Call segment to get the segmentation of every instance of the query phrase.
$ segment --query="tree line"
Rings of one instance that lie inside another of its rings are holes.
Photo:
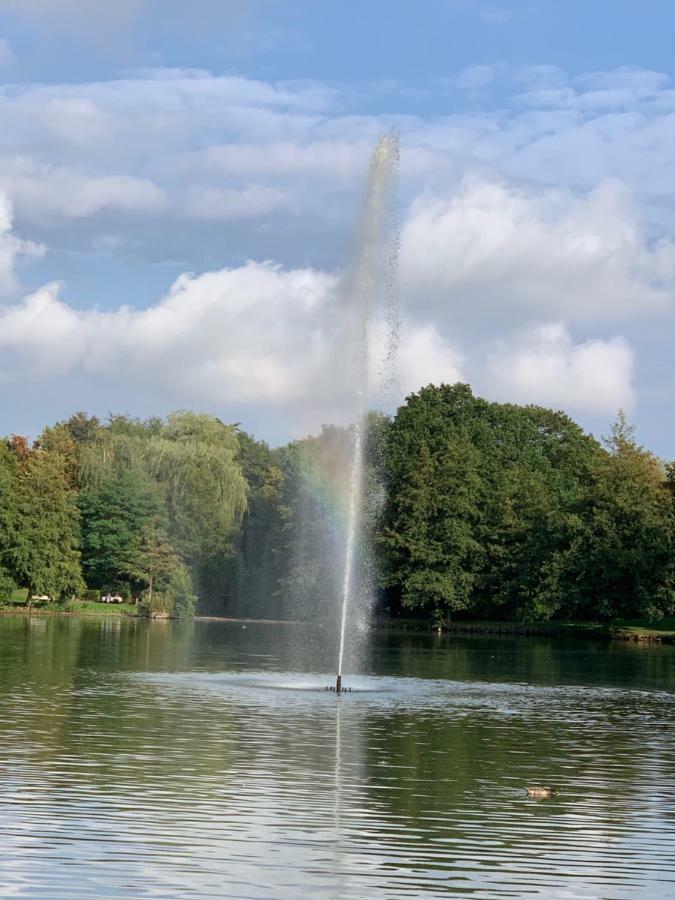
[[[393,417],[370,414],[366,449],[364,538],[369,544],[379,609],[391,615],[414,614],[440,621],[452,616],[537,621],[559,618],[592,621],[671,615],[675,609],[675,574],[672,545],[675,528],[675,469],[636,443],[633,430],[621,413],[606,441],[598,442],[564,414],[539,407],[492,403],[474,396],[467,385],[427,386],[409,397]],[[21,588],[27,591],[27,604],[42,594],[61,604],[111,591],[140,601],[147,612],[183,616],[193,612],[278,617],[325,614],[336,603],[335,568],[340,566],[351,429],[325,425],[320,434],[275,449],[215,417],[180,411],[160,420],[112,416],[105,422],[81,412],[43,431],[34,443],[14,434],[0,443],[0,605]]]

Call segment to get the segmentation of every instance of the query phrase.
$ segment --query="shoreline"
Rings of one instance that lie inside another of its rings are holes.
[[[413,619],[379,619],[376,624],[379,629],[406,632],[450,634],[513,637],[583,638],[610,641],[675,644],[675,630],[654,628],[646,624],[635,625],[629,623],[607,624],[579,622],[550,622],[525,624],[507,621],[458,621],[447,623],[439,628],[430,623]]]
[[[661,629],[645,624],[620,623],[613,625],[578,622],[555,622],[525,624],[506,621],[458,621],[447,623],[440,629],[429,622],[415,619],[387,619],[379,617],[373,621],[373,628],[379,631],[403,632],[408,633],[470,636],[576,638],[639,643],[675,644],[675,630]],[[54,616],[90,618],[138,619],[152,621],[188,621],[178,619],[146,617],[126,610],[115,611],[108,609],[99,611],[83,610],[26,609],[19,606],[13,609],[0,609],[0,615],[41,616]],[[196,621],[246,625],[250,624],[296,626],[306,624],[299,620],[294,620],[207,615],[195,615],[191,620]]]

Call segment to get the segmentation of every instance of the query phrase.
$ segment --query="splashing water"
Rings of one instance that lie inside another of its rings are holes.
[[[352,302],[356,311],[355,330],[355,345],[357,349],[356,373],[355,419],[349,484],[348,519],[341,608],[336,692],[341,693],[347,626],[350,603],[357,589],[356,568],[357,549],[363,540],[363,476],[370,361],[369,327],[379,299],[383,304],[383,316],[387,336],[380,378],[384,392],[391,393],[396,389],[395,360],[399,329],[394,287],[398,245],[395,239],[395,189],[398,175],[399,143],[397,133],[391,132],[381,138],[372,156],[352,283]]]

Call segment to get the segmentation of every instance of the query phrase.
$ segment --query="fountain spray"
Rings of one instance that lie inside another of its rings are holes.
[[[395,188],[398,174],[399,142],[397,134],[391,131],[379,140],[371,161],[352,283],[353,304],[356,311],[357,381],[348,505],[348,523],[343,582],[337,674],[335,692],[341,694],[349,603],[355,591],[355,570],[356,552],[363,539],[363,479],[369,368],[369,325],[377,297],[384,295],[387,299],[387,307],[384,312],[388,328],[389,344],[385,364],[391,364],[398,335],[398,318],[392,311],[391,294],[397,247],[395,242],[387,243],[387,236],[392,231]],[[380,290],[378,278],[386,282],[384,291]]]

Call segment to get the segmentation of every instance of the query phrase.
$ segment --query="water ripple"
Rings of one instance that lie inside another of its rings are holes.
[[[160,631],[120,630],[114,651],[93,663],[81,644],[92,628],[74,638],[51,624],[19,647],[9,639],[0,644],[0,895],[10,897],[145,897],[344,898],[457,896],[487,897],[663,898],[675,896],[675,761],[670,744],[675,728],[675,694],[649,682],[555,685],[542,681],[504,683],[496,666],[492,679],[445,677],[446,655],[436,665],[444,677],[411,677],[417,665],[401,663],[398,678],[389,673],[351,679],[353,692],[340,698],[321,690],[327,679],[271,670],[266,631],[248,657],[238,653],[230,672],[204,662],[203,632],[194,637],[176,667],[179,636]],[[560,795],[542,802],[525,797],[526,784],[556,783]],[[581,678],[573,663],[553,647],[555,663],[570,679]],[[161,642],[149,656],[148,641]],[[225,631],[223,649],[235,636]]]

